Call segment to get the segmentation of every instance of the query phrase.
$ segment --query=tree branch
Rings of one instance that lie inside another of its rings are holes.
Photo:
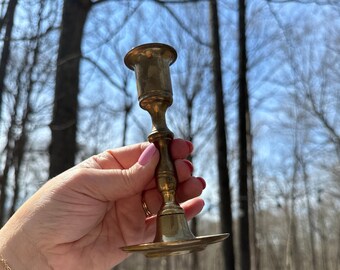
[[[121,85],[120,87],[119,84],[113,80],[105,69],[100,66],[97,62],[93,60],[89,57],[85,56],[82,56],[82,60],[83,59],[87,61],[96,67],[105,77],[108,81],[120,91],[122,91]]]
[[[13,38],[10,40],[14,42],[17,41],[31,41],[39,39],[48,35],[50,32],[59,30],[62,28],[59,26],[55,27],[51,26],[47,28],[46,31],[37,34],[32,36],[24,36],[20,38]],[[0,41],[4,41],[6,39],[4,38],[3,37]]]
[[[201,45],[211,48],[211,44],[206,42],[202,41],[200,37],[196,34],[191,31],[190,27],[186,26],[182,20],[173,12],[171,8],[166,5],[166,2],[158,0],[153,0],[153,1],[166,9],[179,25],[183,30],[197,42]],[[169,1],[172,2],[174,1]]]

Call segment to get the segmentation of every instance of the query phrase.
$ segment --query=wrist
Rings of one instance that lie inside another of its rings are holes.
[[[12,270],[45,269],[49,269],[45,259],[29,239],[26,237],[24,232],[13,224],[10,220],[0,231],[0,254],[2,258],[5,263],[0,264],[0,269]],[[9,268],[6,268],[6,263]]]

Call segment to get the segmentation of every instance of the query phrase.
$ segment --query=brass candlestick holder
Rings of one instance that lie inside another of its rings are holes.
[[[166,44],[153,43],[138,46],[127,53],[124,60],[127,67],[135,71],[137,84],[138,96],[140,107],[147,111],[150,115],[152,119],[152,131],[148,137],[149,141],[155,144],[160,153],[160,158],[156,173],[157,187],[163,198],[163,204],[157,215],[157,225],[156,234],[153,242],[130,246],[122,247],[123,250],[129,252],[142,252],[148,257],[155,257],[173,255],[178,255],[203,250],[207,245],[221,241],[228,237],[229,233],[207,236],[195,237],[190,230],[185,216],[184,211],[176,201],[176,191],[177,181],[175,169],[169,151],[169,145],[173,137],[173,133],[168,129],[165,116],[167,108],[171,105],[173,101],[170,74],[170,65],[176,60],[177,56],[176,50]]]

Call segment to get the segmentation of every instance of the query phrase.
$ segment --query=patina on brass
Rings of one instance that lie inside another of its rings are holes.
[[[190,230],[183,210],[176,200],[176,196],[177,178],[172,159],[169,152],[169,146],[173,138],[173,134],[168,128],[166,122],[166,111],[173,101],[173,97],[170,74],[170,65],[177,59],[177,53],[173,48],[167,45],[158,43],[151,43],[138,46],[127,53],[124,60],[127,67],[135,71],[137,86],[139,103],[141,107],[149,113],[152,119],[152,131],[148,137],[149,141],[155,144],[160,153],[160,159],[156,171],[157,187],[163,198],[163,204],[157,215],[157,225],[156,234],[153,242],[131,246],[123,247],[123,250],[129,252],[143,252],[146,256],[151,257],[186,254],[191,252],[203,250],[207,245],[221,241],[228,237],[229,233],[200,237],[195,237]]]

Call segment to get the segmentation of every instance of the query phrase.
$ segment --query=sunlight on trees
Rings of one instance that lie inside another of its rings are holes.
[[[220,194],[219,177],[228,177],[218,173],[218,152],[216,148],[216,134],[220,127],[215,118],[216,103],[213,70],[213,44],[209,14],[209,5],[212,1],[203,0],[193,1],[159,0],[137,1],[131,0],[25,1],[8,0],[0,2],[0,224],[4,223],[25,200],[48,179],[50,165],[56,165],[52,152],[57,149],[70,157],[77,162],[103,150],[146,140],[151,124],[148,115],[139,108],[133,73],[128,71],[123,62],[124,54],[135,45],[151,42],[169,43],[178,51],[178,59],[171,69],[174,97],[174,103],[168,114],[168,124],[177,137],[191,138],[195,145],[193,160],[196,174],[205,176],[208,186],[203,195],[207,205],[197,221],[198,236],[220,232],[220,221],[227,208],[219,208]],[[252,137],[252,145],[247,150],[253,165],[255,234],[250,240],[257,252],[257,269],[305,269],[338,270],[340,263],[340,36],[340,1],[324,0],[250,0],[246,2],[245,24],[247,65],[243,68],[247,81],[251,129],[247,135]],[[231,195],[228,205],[233,217],[230,231],[234,236],[226,241],[235,248],[235,261],[227,268],[228,259],[220,243],[199,254],[198,261],[191,256],[152,260],[133,255],[116,269],[240,269],[239,219],[242,214],[239,201],[239,171],[240,145],[238,141],[239,55],[239,17],[238,0],[217,1],[223,93],[217,100],[224,104],[225,137],[227,162],[223,161],[228,175]],[[74,140],[67,142],[62,138],[58,143],[50,129],[65,131],[68,121],[74,125]],[[86,9],[82,19],[73,12],[69,14],[70,23],[63,19],[63,6],[77,1],[77,8]],[[54,117],[62,116],[56,108],[58,102],[65,106],[66,93],[72,94],[73,104],[67,108],[62,121]],[[74,71],[62,70],[64,65],[69,69],[72,61],[77,62]],[[76,50],[70,45],[78,43]],[[64,157],[60,162],[66,166]]]

